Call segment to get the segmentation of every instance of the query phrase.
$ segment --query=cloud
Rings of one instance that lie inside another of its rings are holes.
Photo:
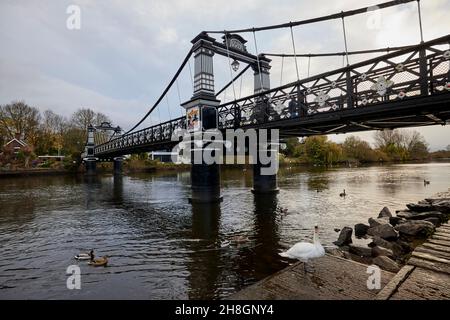
[[[78,108],[88,106],[109,115],[115,123],[125,128],[129,127],[143,115],[159,96],[190,48],[190,40],[203,30],[218,30],[267,25],[304,19],[375,4],[373,0],[350,0],[343,2],[324,0],[309,1],[231,0],[165,0],[100,1],[82,0],[44,0],[37,2],[21,0],[5,0],[0,2],[0,75],[0,104],[23,98],[42,110],[49,109],[68,116]],[[413,2],[397,7],[383,10],[379,28],[367,28],[370,13],[345,19],[349,50],[416,43],[420,40],[417,19],[417,3]],[[336,20],[294,28],[297,53],[344,51],[341,20]],[[425,40],[450,33],[447,14],[450,9],[450,0],[421,1]],[[153,121],[180,115],[182,111],[178,104],[189,99],[193,93],[189,69],[185,68],[179,80],[180,99],[175,86],[169,93],[168,102],[164,102],[153,117]],[[293,52],[289,29],[256,33],[259,52]],[[448,127],[420,128],[434,148],[447,145],[450,131]],[[311,75],[342,66],[342,58],[317,58],[309,61]],[[231,79],[227,59],[215,56],[216,90]],[[81,30],[71,31],[66,28],[67,5],[78,4],[81,9]],[[253,92],[253,76],[250,70],[241,82],[236,83],[234,93],[243,95]],[[294,59],[286,59],[283,63],[283,82],[297,80]],[[273,58],[271,80],[273,86],[279,85],[281,78],[281,59]],[[300,76],[308,75],[308,58],[298,59]],[[251,34],[245,34],[249,50],[254,53],[255,48]],[[227,101],[235,97],[231,87],[226,93]],[[351,62],[367,58],[351,56]]]

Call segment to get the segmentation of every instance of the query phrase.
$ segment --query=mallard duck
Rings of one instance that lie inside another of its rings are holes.
[[[93,260],[95,256],[94,255],[94,251],[93,249],[88,253],[80,253],[74,256],[75,259],[78,260]]]
[[[103,256],[103,257],[91,260],[88,264],[95,267],[100,266],[104,266],[106,267],[108,262],[108,258],[107,256]]]

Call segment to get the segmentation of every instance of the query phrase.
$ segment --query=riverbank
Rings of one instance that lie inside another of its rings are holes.
[[[395,216],[391,214],[388,208],[383,208],[377,218],[369,218],[369,225],[356,224],[354,228],[359,238],[372,239],[371,243],[365,246],[353,244],[351,227],[343,228],[336,243],[337,248],[327,250],[327,255],[307,263],[309,268],[313,268],[314,272],[304,272],[304,263],[298,262],[261,281],[254,284],[229,297],[229,299],[248,299],[252,300],[281,299],[374,299],[382,300],[391,299],[450,299],[450,226],[447,222],[450,216],[450,190],[439,193],[416,204],[409,203],[406,210],[398,210]],[[374,265],[380,268],[380,286],[369,287],[368,277]]]

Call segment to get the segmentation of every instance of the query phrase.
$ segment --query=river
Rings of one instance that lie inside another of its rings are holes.
[[[228,169],[222,171],[223,202],[219,205],[203,206],[191,206],[187,201],[190,192],[189,172],[163,172],[126,175],[120,178],[104,175],[89,179],[82,176],[63,176],[6,178],[0,179],[0,299],[214,299],[224,297],[287,266],[289,262],[279,257],[278,253],[285,247],[306,239],[311,239],[313,225],[319,225],[322,243],[329,247],[338,235],[333,229],[362,222],[376,215],[386,205],[393,211],[404,208],[406,203],[420,200],[450,187],[450,163],[427,163],[422,164],[403,164],[350,168],[284,168],[279,171],[279,195],[257,197],[250,192],[252,181],[252,170]],[[96,268],[72,259],[75,254],[87,251],[94,248],[97,256],[109,255],[109,266]],[[66,288],[67,267],[74,264],[81,267],[81,290],[70,290]],[[344,199],[338,195],[344,188],[348,195]],[[426,186],[422,183],[424,179],[432,181]]]

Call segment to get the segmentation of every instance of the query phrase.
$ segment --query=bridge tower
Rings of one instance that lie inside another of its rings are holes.
[[[279,190],[277,186],[277,178],[276,174],[270,175],[261,173],[264,167],[268,167],[271,165],[262,164],[260,160],[260,154],[264,153],[271,158],[278,157],[278,149],[273,147],[268,141],[271,141],[270,130],[267,131],[267,141],[261,141],[260,136],[260,132],[257,132],[257,153],[258,157],[252,166],[253,168],[253,187],[252,192],[255,194],[262,194],[277,193]],[[270,60],[261,55],[257,58],[257,62],[251,65],[254,72],[254,94],[258,94],[262,92],[270,89]],[[264,95],[257,98],[255,112],[258,113],[254,115],[259,121],[264,122],[266,121],[269,113],[269,106],[268,97]]]
[[[91,125],[89,125],[87,129],[87,142],[85,148],[85,156],[83,159],[85,166],[86,171],[86,175],[95,175],[96,173],[96,160],[97,160],[94,153],[95,144],[94,137],[95,128]]]
[[[194,59],[194,92],[192,98],[181,105],[186,109],[187,121],[187,129],[194,137],[195,143],[191,140],[191,184],[192,194],[189,199],[191,203],[202,203],[219,202],[222,198],[220,191],[220,169],[219,164],[209,164],[205,162],[202,156],[207,147],[208,141],[203,140],[203,131],[211,129],[218,129],[218,123],[217,108],[221,102],[215,98],[214,84],[213,61],[214,49],[213,44],[216,40],[210,37],[205,33],[201,33],[191,41],[193,45]]]

